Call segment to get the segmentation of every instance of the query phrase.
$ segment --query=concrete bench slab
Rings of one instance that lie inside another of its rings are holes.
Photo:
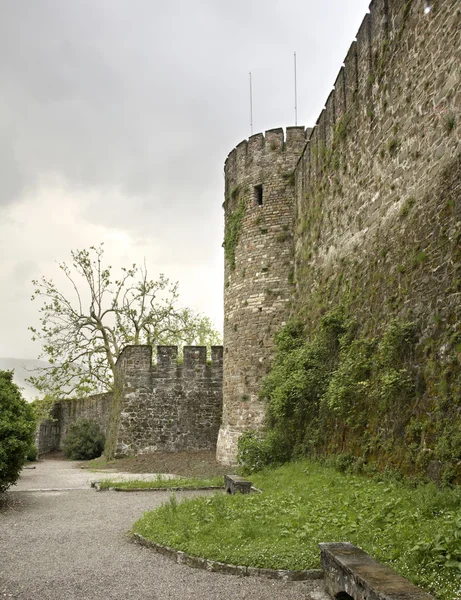
[[[321,554],[321,565],[324,571],[325,589],[335,600],[347,600],[351,598],[355,600],[435,600],[433,596],[425,592],[386,566],[376,561],[361,549],[349,543],[344,542],[340,543],[319,543]]]
[[[251,492],[252,482],[247,480],[244,478],[237,475],[225,475],[224,478],[226,493],[234,494],[238,492],[242,493],[247,494]]]

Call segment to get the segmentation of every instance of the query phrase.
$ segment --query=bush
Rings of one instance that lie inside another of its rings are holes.
[[[27,461],[32,462],[36,461],[38,457],[38,451],[35,445],[31,444],[28,450],[26,455]]]
[[[63,451],[66,458],[73,460],[89,460],[100,456],[104,449],[105,437],[100,427],[96,422],[85,419],[81,419],[72,424],[69,429],[68,433],[63,443]]]
[[[237,460],[245,472],[250,473],[260,470],[266,466],[271,465],[279,465],[288,461],[291,457],[291,445],[286,441],[285,436],[276,431],[269,431],[264,433],[253,431],[247,431],[242,434],[238,441],[238,449]]]
[[[13,371],[0,371],[0,492],[4,491],[17,480],[22,467],[26,461],[26,456],[33,441],[35,429],[35,422],[31,407],[22,397],[19,389],[12,379]]]

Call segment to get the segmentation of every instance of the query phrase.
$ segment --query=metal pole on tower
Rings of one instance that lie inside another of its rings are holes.
[[[250,71],[249,76],[249,81],[250,101],[250,127],[251,135],[253,135],[253,111],[252,92],[252,75]]]
[[[295,126],[297,126],[297,73],[296,56],[296,52],[294,52],[294,84],[295,104]]]

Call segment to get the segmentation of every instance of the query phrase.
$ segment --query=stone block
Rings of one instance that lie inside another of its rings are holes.
[[[247,494],[251,492],[252,482],[247,480],[244,478],[237,475],[225,475],[224,480],[226,493],[232,494],[239,493],[237,492]]]
[[[347,542],[338,543],[323,543],[319,544],[321,552],[321,565],[325,574],[325,588],[328,594],[334,599],[371,600],[435,600],[433,596],[425,592],[386,566],[376,561],[361,549]]]

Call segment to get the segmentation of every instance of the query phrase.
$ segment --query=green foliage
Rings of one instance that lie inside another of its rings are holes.
[[[277,351],[270,372],[262,382],[261,395],[267,402],[267,432],[243,437],[241,463],[250,471],[272,463],[279,463],[293,456],[345,453],[346,448],[352,462],[361,461],[361,468],[365,468],[369,457],[384,456],[392,445],[394,435],[411,420],[412,401],[423,391],[415,365],[415,349],[418,339],[415,326],[410,322],[391,320],[380,336],[376,338],[362,336],[355,321],[349,317],[345,308],[323,316],[317,328],[307,338],[301,322],[291,321],[276,335]],[[284,452],[278,452],[273,449],[273,439]]]
[[[448,113],[450,114],[445,115],[443,119],[443,123],[445,131],[449,134],[452,132],[456,124],[456,118],[454,114],[452,113]]]
[[[348,340],[342,340],[337,369],[333,372],[326,390],[322,397],[322,403],[324,410],[329,410],[345,422],[349,422],[355,417],[354,404],[358,402],[363,403],[369,395],[370,389],[370,377],[372,366],[372,357],[376,342],[360,339],[356,339],[347,344]]]
[[[286,181],[287,185],[292,186],[296,185],[295,184],[295,173],[294,171],[290,171],[282,174],[283,179]]]
[[[277,352],[270,372],[261,385],[261,396],[269,401],[267,409],[268,426],[285,438],[287,446],[291,449],[290,454],[303,452],[306,448],[315,445],[317,436],[314,429],[307,426],[316,422],[319,416],[320,400],[327,390],[330,379],[337,366],[341,336],[346,335],[350,325],[342,310],[323,317],[318,328],[310,340],[305,340],[303,326],[299,321],[290,321],[276,336]],[[309,435],[305,435],[309,427]]]
[[[69,428],[68,433],[63,443],[63,452],[65,457],[72,460],[88,460],[96,458],[100,456],[104,449],[105,437],[100,427],[96,422],[85,419],[81,419],[72,424]]]
[[[400,217],[402,218],[406,217],[409,214],[415,203],[415,201],[414,197],[409,197],[405,202],[401,208],[399,214]]]
[[[54,420],[52,414],[53,408],[58,399],[50,395],[46,395],[42,398],[36,398],[30,403],[37,425],[46,420]]]
[[[340,117],[335,126],[334,135],[334,141],[339,140],[345,140],[348,134],[351,122],[351,117],[349,113],[345,113]]]
[[[434,538],[428,541],[424,540],[417,543],[412,549],[415,553],[417,558],[425,569],[434,571],[440,569],[453,573],[455,577],[461,572],[461,514],[457,513],[451,513],[448,517],[448,523],[444,524],[443,531],[438,533]]]
[[[19,388],[13,381],[13,371],[0,371],[0,492],[4,491],[18,479],[20,471],[26,461],[26,457],[32,444],[35,430],[35,421],[31,406],[22,398]]]
[[[400,143],[396,138],[392,138],[388,141],[387,148],[390,156],[393,157],[396,155],[400,147]]]
[[[235,250],[239,241],[241,230],[246,209],[245,200],[242,198],[233,212],[228,215],[226,222],[225,235],[223,244],[224,250],[225,258],[232,270],[235,269]]]
[[[461,585],[460,555],[461,525],[461,489],[438,489],[433,483],[412,487],[384,478],[373,480],[338,472],[314,462],[305,460],[251,475],[253,484],[262,490],[264,494],[204,497],[178,503],[175,497],[158,509],[147,513],[134,524],[133,530],[154,541],[194,555],[239,565],[279,569],[304,569],[319,568],[318,543],[348,540],[363,548],[366,552],[442,600],[452,600]]]
[[[35,462],[37,460],[38,456],[38,451],[35,445],[31,444],[28,449],[26,457],[27,461],[31,462]]]
[[[253,431],[247,431],[240,436],[238,442],[238,449],[237,460],[238,464],[242,466],[245,473],[252,473],[260,470],[268,465],[277,465],[285,463],[291,457],[291,448],[284,435],[277,431],[270,431],[265,433]]]

